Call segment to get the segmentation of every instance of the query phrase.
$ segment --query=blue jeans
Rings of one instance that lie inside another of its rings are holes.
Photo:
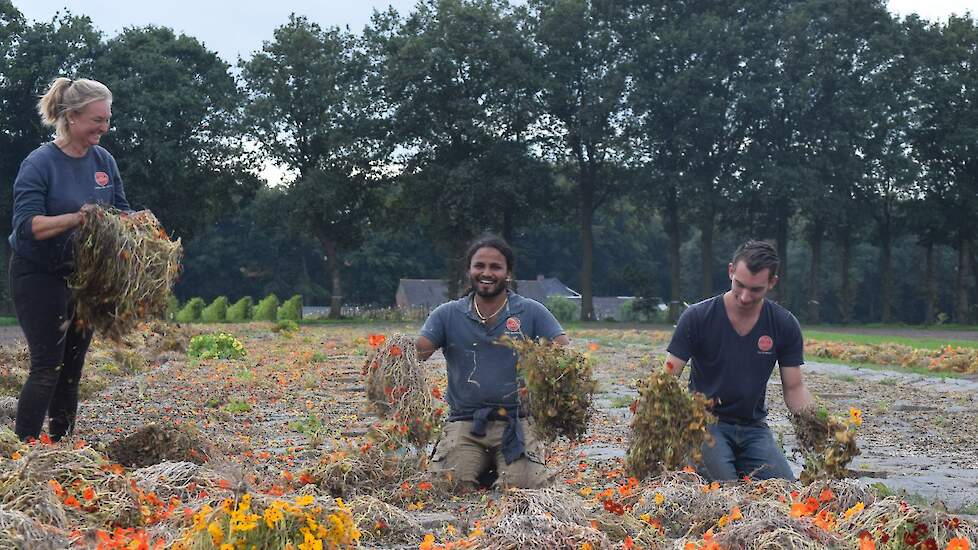
[[[746,476],[756,479],[783,478],[790,480],[795,479],[790,467],[783,453],[777,444],[769,427],[763,422],[745,425],[720,421],[708,427],[714,441],[702,445],[702,462],[698,469],[702,475],[712,480],[719,481],[736,480]]]

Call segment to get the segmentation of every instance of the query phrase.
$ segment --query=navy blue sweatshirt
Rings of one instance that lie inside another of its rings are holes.
[[[22,163],[13,187],[13,230],[8,240],[14,252],[53,273],[68,273],[73,265],[70,238],[72,230],[50,239],[35,240],[32,229],[32,218],[37,215],[52,216],[78,212],[84,204],[89,203],[115,207],[121,210],[130,210],[115,159],[102,146],[92,146],[82,158],[70,157],[53,143],[49,142],[35,149]]]

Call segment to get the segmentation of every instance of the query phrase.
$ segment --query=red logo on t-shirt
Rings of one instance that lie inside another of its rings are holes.
[[[109,176],[105,172],[99,171],[95,173],[95,182],[100,186],[106,186],[109,182]]]
[[[763,352],[767,352],[772,349],[774,344],[773,340],[770,336],[764,335],[759,338],[758,342],[758,346],[759,350]]]
[[[506,327],[508,331],[513,332],[519,331],[521,326],[521,322],[520,322],[519,318],[514,316],[507,319],[506,323]]]

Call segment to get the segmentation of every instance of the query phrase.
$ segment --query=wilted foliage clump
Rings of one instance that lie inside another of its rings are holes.
[[[854,457],[860,454],[855,438],[855,428],[862,423],[861,412],[856,409],[850,409],[850,419],[844,419],[829,414],[827,410],[813,408],[792,415],[792,422],[800,449],[804,456],[805,465],[799,479],[807,485],[818,479],[842,479],[848,476],[847,467]]]
[[[93,328],[105,337],[117,341],[132,331],[140,321],[164,314],[171,289],[180,271],[180,261],[183,252],[180,240],[172,241],[155,217],[149,211],[132,216],[114,209],[94,208],[82,210],[83,222],[74,237],[74,254],[76,269],[68,281],[77,302],[76,322]]]
[[[627,455],[627,465],[632,475],[640,479],[657,475],[663,471],[672,470],[701,460],[701,447],[709,438],[708,426],[715,422],[715,417],[709,412],[710,400],[700,393],[691,393],[682,387],[677,377],[665,371],[655,370],[646,381],[639,381],[639,398],[632,406],[634,416],[631,425],[631,433]]]
[[[503,343],[518,351],[517,371],[526,384],[520,391],[521,397],[527,400],[537,434],[543,441],[552,441],[561,435],[572,440],[581,438],[586,432],[593,410],[593,395],[597,388],[597,383],[593,375],[591,362],[586,356],[572,349],[555,345],[546,341],[520,340],[503,337]]]
[[[369,342],[377,350],[369,356],[363,368],[367,397],[374,411],[388,420],[389,424],[380,429],[396,439],[422,446],[430,442],[440,430],[440,417],[445,410],[435,405],[434,398],[437,393],[426,372],[419,363],[414,339],[405,335],[395,334],[389,339],[382,335],[372,335]]]

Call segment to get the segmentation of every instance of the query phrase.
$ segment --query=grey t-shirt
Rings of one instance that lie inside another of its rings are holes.
[[[679,359],[691,361],[690,389],[704,394],[715,401],[713,412],[722,420],[737,423],[752,423],[763,422],[767,413],[765,400],[767,384],[776,362],[780,367],[799,367],[804,363],[802,333],[797,319],[785,308],[766,300],[756,324],[747,335],[741,336],[735,331],[727,316],[722,294],[690,306],[680,317],[667,351]]]
[[[75,158],[66,154],[53,143],[49,142],[35,149],[22,163],[13,187],[13,230],[9,238],[10,245],[17,254],[52,272],[62,271],[71,264],[70,232],[42,241],[35,240],[30,224],[35,215],[54,216],[77,212],[86,203],[110,206],[123,210],[130,209],[115,160],[105,149],[97,145],[90,148],[82,158]]]
[[[489,406],[513,409],[518,406],[518,385],[516,371],[517,354],[513,349],[497,342],[504,334],[514,338],[543,338],[552,340],[563,334],[564,330],[546,306],[510,291],[507,306],[491,325],[483,325],[472,307],[472,300],[470,296],[442,304],[430,314],[420,333],[443,351],[447,363],[448,387],[446,398],[451,408],[449,419],[469,417],[477,410]]]

